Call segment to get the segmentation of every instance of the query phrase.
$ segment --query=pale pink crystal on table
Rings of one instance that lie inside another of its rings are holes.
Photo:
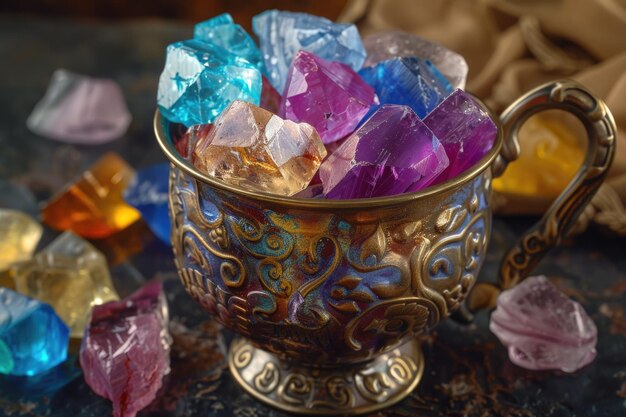
[[[296,55],[290,68],[278,115],[284,118],[298,122],[307,122],[317,129],[322,141],[326,144],[336,141],[353,132],[361,120],[369,112],[371,105],[378,105],[379,101],[373,89],[351,68],[343,63],[327,61],[309,52],[299,51]]]
[[[578,302],[572,300],[565,295],[544,276],[537,276],[528,278],[516,286],[501,293],[497,301],[497,309],[491,314],[490,329],[508,349],[510,361],[525,369],[538,370],[559,369],[565,372],[573,372],[589,364],[596,356],[597,329],[594,323]]]
[[[442,146],[438,139],[408,106],[394,105],[383,105],[355,132],[320,165],[319,173],[326,198],[339,199],[367,198],[392,195],[415,191],[425,188],[448,166],[448,159]]]
[[[118,84],[114,80],[94,78],[72,73],[62,69],[54,72],[48,89],[27,120],[27,127],[33,132],[46,137],[68,143],[75,144],[97,145],[111,141],[124,135],[132,119],[126,105],[122,91]]]
[[[442,172],[435,182],[440,182],[454,177],[465,171],[476,163],[492,149],[496,137],[497,127],[488,114],[471,96],[461,89],[457,90],[441,102],[423,121],[440,140],[450,161],[448,168]]]
[[[463,56],[448,49],[437,43],[412,34],[400,31],[387,31],[366,36],[363,40],[367,55],[364,67],[372,66],[382,61],[396,57],[415,57],[430,60],[450,82],[454,88],[464,88],[468,72],[468,65]]]
[[[111,400],[113,404],[113,413],[115,417],[133,417],[142,409],[152,402],[162,384],[162,377],[169,372],[169,354],[172,341],[168,328],[168,309],[161,282],[152,282],[122,301],[115,301],[94,307],[90,322],[86,329],[80,353],[80,362],[88,385],[99,395]]]

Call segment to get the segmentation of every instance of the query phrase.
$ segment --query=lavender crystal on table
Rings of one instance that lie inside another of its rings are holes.
[[[359,74],[375,91],[381,104],[389,104],[408,105],[422,119],[429,113],[453,91],[451,84],[430,61],[412,57],[401,57],[382,61],[374,66],[361,69]]]
[[[450,161],[448,168],[439,175],[438,180],[442,181],[453,178],[466,170],[476,163],[492,149],[497,132],[497,127],[485,109],[480,106],[471,96],[462,90],[458,89],[449,96],[432,111],[423,121],[440,140]]]
[[[272,84],[279,92],[283,91],[291,63],[296,53],[301,50],[309,51],[326,60],[344,63],[357,72],[362,66],[366,55],[357,27],[351,24],[334,23],[325,18],[302,13],[298,13],[274,10],[268,10],[254,17],[252,21],[253,29],[259,40],[264,62],[266,73]]]
[[[213,43],[192,39],[168,45],[165,65],[159,81],[157,100],[159,108],[163,115],[172,122],[181,123],[188,127],[195,124],[210,123],[234,100],[241,100],[259,105],[262,85],[261,73],[255,66],[245,59]]]
[[[512,362],[521,367],[533,370],[559,369],[565,372],[573,372],[590,363],[596,357],[597,330],[594,323],[578,302],[572,300],[560,291],[544,276],[528,277],[516,286],[501,293],[497,301],[497,309],[491,314],[490,329],[508,349],[509,357]]]
[[[127,108],[121,88],[114,80],[93,78],[73,73],[65,70],[60,69],[54,72],[46,93],[39,103],[35,107],[26,122],[28,128],[36,134],[63,142],[75,144],[95,145],[105,143],[123,136],[131,122],[131,116]]]
[[[209,42],[221,47],[230,52],[248,61],[261,71],[263,66],[261,52],[251,37],[240,25],[235,24],[230,14],[225,13],[202,22],[195,25],[194,30],[194,38],[205,42]]]
[[[387,31],[366,36],[363,41],[367,56],[364,66],[368,67],[375,65],[381,61],[397,57],[415,57],[430,60],[450,82],[454,88],[464,88],[468,71],[468,65],[463,56],[448,49],[437,43],[412,34],[400,31]]]
[[[345,64],[327,61],[307,51],[299,51],[296,55],[290,68],[279,112],[281,117],[298,122],[306,122],[315,127],[324,143],[330,143],[338,140],[353,132],[361,120],[369,112],[371,105],[378,105],[378,100],[372,88],[355,72]]]
[[[408,106],[394,105],[384,105],[322,163],[319,172],[326,198],[337,199],[346,199],[376,197],[398,194],[409,191],[416,191],[427,187],[448,165],[448,159],[442,146],[438,139]]]
[[[80,352],[80,362],[87,384],[99,395],[111,400],[113,404],[113,413],[115,417],[133,417],[142,409],[153,401],[162,383],[162,377],[170,371],[169,351],[172,341],[168,328],[168,308],[161,282],[152,282],[122,301],[113,301],[93,308],[90,322],[86,328]]]
[[[8,289],[0,287],[0,374],[6,374],[20,376],[31,376],[40,374],[53,368],[63,362],[67,357],[70,330],[57,315],[51,306]]]

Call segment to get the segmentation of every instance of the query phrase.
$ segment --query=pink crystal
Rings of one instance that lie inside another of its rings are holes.
[[[528,278],[516,286],[501,293],[497,301],[497,309],[491,314],[490,329],[508,349],[510,360],[518,366],[533,370],[559,369],[565,372],[573,372],[590,363],[596,356],[597,329],[594,323],[578,302],[572,300],[560,291],[544,276],[537,276]]]
[[[273,113],[276,114],[279,112],[281,97],[277,90],[273,87],[268,79],[264,76],[262,76],[262,86],[260,102],[260,107]]]
[[[454,177],[471,167],[490,151],[493,146],[497,131],[497,127],[488,114],[470,95],[461,90],[457,89],[434,109],[423,121],[441,141],[450,162],[448,168],[442,172],[435,182],[440,182]]]
[[[131,121],[131,116],[127,108],[122,91],[118,84],[112,80],[92,78],[76,74],[63,70],[57,70],[53,75],[49,86],[44,97],[37,105],[27,120],[27,125],[30,130],[42,136],[73,144],[85,144],[94,145],[108,142],[122,136],[126,131]]]
[[[162,377],[169,372],[169,355],[171,340],[168,329],[168,309],[161,282],[151,282],[123,301],[115,301],[94,307],[89,325],[86,329],[80,353],[80,362],[88,385],[98,394],[111,400],[113,404],[113,413],[115,417],[133,417],[153,400],[162,384]]]
[[[333,62],[322,59],[309,52],[299,51],[290,67],[286,84],[279,112],[280,117],[299,122],[307,122],[315,127],[324,143],[330,143],[338,140],[353,132],[361,120],[369,112],[371,105],[378,105],[378,100],[373,89],[354,71],[348,66],[339,62]]]
[[[392,105],[383,105],[371,117],[322,163],[319,171],[326,198],[343,199],[377,197],[398,194],[408,191],[416,191],[429,185],[448,165],[448,160],[441,144],[437,138],[408,106]]]

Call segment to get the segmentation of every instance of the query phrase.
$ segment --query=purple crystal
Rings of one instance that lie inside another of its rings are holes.
[[[80,75],[64,70],[56,70],[53,75],[44,97],[36,106],[26,122],[29,129],[40,135],[68,143],[94,145],[105,143],[121,137],[126,131],[131,121],[131,116],[127,108],[121,88],[115,81],[107,79],[98,79]]]
[[[353,132],[361,120],[369,112],[371,105],[378,105],[378,100],[373,89],[355,72],[348,66],[339,62],[330,62],[316,56],[310,52],[300,51],[296,55],[289,70],[288,76],[279,112],[279,116],[298,122],[306,122],[314,126],[317,130],[324,143],[330,143],[340,139]]]
[[[448,165],[448,160],[442,145],[436,137],[408,106],[392,105],[384,105],[323,162],[319,170],[326,197],[334,199],[368,198],[398,194],[408,191],[416,191],[429,185]]]
[[[458,89],[441,103],[424,119],[424,123],[429,127],[442,143],[450,162],[448,168],[437,177],[437,182],[446,180],[454,177],[468,169],[486,155],[492,147],[497,133],[497,128],[487,112],[469,95],[462,90]]]
[[[162,383],[162,377],[169,372],[169,355],[171,340],[168,329],[168,310],[161,282],[152,282],[122,301],[114,301],[93,308],[90,324],[86,329],[80,353],[80,362],[88,385],[98,394],[111,400],[115,417],[133,417],[153,400]]]
[[[597,328],[580,304],[570,299],[556,288],[544,275],[528,278],[516,286],[501,293],[497,301],[497,309],[491,314],[490,329],[508,349],[510,360],[521,367],[534,370],[558,369],[568,372],[573,372],[590,363],[596,356],[595,346],[597,341]]]

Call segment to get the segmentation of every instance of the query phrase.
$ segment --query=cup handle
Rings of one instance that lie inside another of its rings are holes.
[[[573,114],[581,121],[587,131],[588,143],[585,159],[572,180],[537,223],[524,233],[514,246],[508,250],[502,261],[497,284],[478,282],[468,297],[467,306],[470,311],[493,307],[500,292],[517,284],[527,277],[548,251],[558,245],[571,229],[580,214],[591,200],[607,175],[615,153],[616,129],[614,119],[603,101],[595,97],[584,87],[574,81],[564,80],[549,83],[532,90],[511,104],[500,116],[502,124],[504,141],[502,148],[492,167],[493,177],[501,176],[508,165],[519,157],[520,148],[518,134],[520,127],[531,115],[545,110],[554,109],[563,110]]]

